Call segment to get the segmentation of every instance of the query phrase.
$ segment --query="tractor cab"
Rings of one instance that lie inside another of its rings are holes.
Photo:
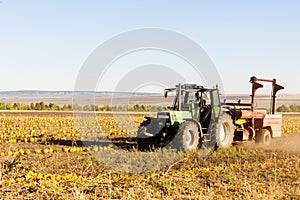
[[[209,89],[199,85],[193,84],[179,84],[174,88],[165,89],[165,97],[168,98],[168,93],[172,92],[176,92],[174,99],[173,107],[171,107],[172,111],[169,112],[171,120],[172,125],[181,124],[184,120],[188,119],[192,119],[200,123],[202,127],[208,127],[211,119],[216,119],[220,112],[220,104],[219,93],[217,88],[213,89]],[[158,112],[158,119],[161,114],[167,112]]]

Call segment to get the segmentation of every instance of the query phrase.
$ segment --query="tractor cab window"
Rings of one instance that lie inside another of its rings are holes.
[[[216,107],[220,107],[220,103],[219,94],[217,90],[213,90],[212,92],[211,90],[212,99],[212,103],[211,101],[212,106]]]
[[[214,118],[217,119],[220,113],[220,101],[219,94],[218,90],[215,90],[211,91],[212,100],[211,105],[212,103],[212,113]]]
[[[191,91],[181,91],[181,99],[180,97],[181,101],[180,103],[181,105],[181,110],[186,111],[190,110],[191,106],[191,104],[195,102],[195,92]],[[177,94],[174,101],[174,106],[177,110],[178,108],[179,99],[178,95],[180,94]]]
[[[182,110],[190,110],[190,106],[191,102],[193,102],[195,98],[194,93],[190,91],[182,91]]]
[[[177,90],[177,93],[174,100],[174,109],[177,110],[179,109],[179,104],[182,111],[190,111],[195,109],[198,110],[202,110],[207,104],[211,104],[211,96],[209,92],[208,91],[186,90],[182,90],[180,95]]]
[[[193,100],[194,102],[195,97],[194,93],[189,91],[185,91],[184,97],[184,101],[183,104],[185,105],[189,105]]]

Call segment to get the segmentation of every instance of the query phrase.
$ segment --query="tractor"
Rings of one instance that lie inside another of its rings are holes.
[[[230,144],[223,144],[220,138],[217,138],[215,132],[220,132],[233,131],[232,119],[226,118],[228,121],[220,120],[221,106],[218,88],[206,88],[202,86],[194,84],[179,84],[174,88],[165,89],[164,93],[166,98],[170,92],[175,92],[174,101],[173,105],[169,111],[162,111],[157,113],[157,117],[144,117],[147,119],[141,123],[138,132],[139,144],[140,148],[146,148],[150,145],[161,146],[172,145],[170,146],[184,151],[197,149],[199,147],[225,146]],[[231,139],[222,138],[223,141],[231,143]],[[219,123],[223,123],[226,125],[223,126]],[[226,119],[223,116],[222,119]],[[227,130],[223,130],[224,127]]]
[[[174,101],[173,106],[167,111],[158,112],[156,117],[145,117],[145,121],[140,124],[137,137],[139,138],[138,143],[140,148],[146,148],[155,145],[153,147],[170,146],[179,150],[194,150],[198,148],[228,148],[236,141],[254,140],[258,143],[269,145],[272,137],[281,137],[281,115],[274,115],[276,92],[284,88],[276,83],[276,79],[260,79],[253,76],[250,80],[252,87],[251,103],[242,103],[239,101],[235,103],[220,102],[220,96],[218,86],[214,88],[207,88],[200,85],[192,84],[179,84],[174,88],[165,89],[164,94],[167,99],[169,92],[175,92]],[[255,110],[255,93],[257,89],[263,87],[258,81],[265,81],[273,83],[272,94],[272,105],[271,114],[267,114],[267,110]]]

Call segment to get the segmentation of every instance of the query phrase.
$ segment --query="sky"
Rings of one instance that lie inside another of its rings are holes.
[[[281,93],[294,94],[300,94],[299,80],[300,70],[300,0],[188,0],[184,1],[176,0],[107,0],[91,1],[67,0],[63,1],[57,0],[26,0],[22,1],[12,0],[0,0],[0,91],[21,90],[74,90],[77,77],[84,63],[88,57],[99,45],[113,37],[124,32],[143,28],[152,27],[170,30],[180,33],[196,42],[204,49],[215,65],[222,79],[225,92],[229,94],[246,94],[250,92],[249,78],[253,75],[264,78],[276,78],[286,89]],[[113,84],[121,77],[116,65],[116,72],[112,71],[106,81],[110,79]],[[172,56],[160,56],[167,60],[162,62],[172,66]],[[126,66],[130,66],[128,58],[122,69],[126,73]],[[137,54],[132,56],[132,60],[140,59],[141,55]],[[178,58],[173,59],[174,66],[179,63]],[[104,90],[112,90],[108,83]]]

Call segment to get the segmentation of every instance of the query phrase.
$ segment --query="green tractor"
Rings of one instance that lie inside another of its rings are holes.
[[[194,84],[179,84],[174,88],[165,89],[165,95],[166,99],[170,92],[175,92],[173,107],[170,107],[170,111],[162,111],[157,113],[157,117],[145,117],[146,120],[141,123],[138,132],[138,139],[139,148],[149,148],[151,145],[155,147],[167,146],[168,145],[176,149],[185,151],[188,150],[194,150],[198,148],[226,148],[232,145],[234,134],[234,127],[232,118],[227,114],[221,111],[221,106],[218,88],[206,88],[202,86]]]

